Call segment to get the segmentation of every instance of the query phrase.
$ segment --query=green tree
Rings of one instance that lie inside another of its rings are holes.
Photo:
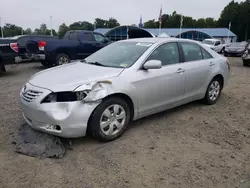
[[[96,18],[94,23],[96,28],[107,28],[108,24],[108,21],[100,18]]]
[[[110,17],[112,18],[109,18],[108,22],[107,20],[107,28],[112,28],[120,25],[118,21],[114,18]]]
[[[59,38],[62,38],[69,29],[69,28],[64,22],[63,24],[59,26],[59,29],[58,34]]]
[[[32,34],[32,32],[31,28],[26,28],[28,29],[24,30],[24,34],[28,35]]]
[[[69,30],[92,30],[94,29],[94,25],[92,23],[85,21],[80,21],[76,22],[72,23],[74,24],[69,25]]]

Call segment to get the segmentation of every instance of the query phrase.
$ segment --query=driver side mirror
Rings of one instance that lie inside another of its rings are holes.
[[[150,60],[146,62],[143,66],[143,67],[145,70],[152,69],[160,69],[162,66],[162,62],[158,60]]]

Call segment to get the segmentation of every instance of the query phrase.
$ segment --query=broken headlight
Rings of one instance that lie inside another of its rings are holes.
[[[41,103],[45,103],[62,102],[67,102],[80,101],[84,99],[87,95],[88,92],[86,91],[78,91],[76,92],[63,92],[51,93],[43,99]]]

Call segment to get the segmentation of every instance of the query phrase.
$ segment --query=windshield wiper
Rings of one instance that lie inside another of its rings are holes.
[[[99,66],[105,66],[103,67],[107,66],[98,62],[87,62],[87,63]]]

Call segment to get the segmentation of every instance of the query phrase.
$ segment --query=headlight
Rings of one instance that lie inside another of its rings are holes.
[[[76,92],[62,92],[52,93],[47,96],[43,99],[41,103],[45,103],[62,102],[67,102],[80,101],[84,99],[87,95],[89,91],[78,91]]]

